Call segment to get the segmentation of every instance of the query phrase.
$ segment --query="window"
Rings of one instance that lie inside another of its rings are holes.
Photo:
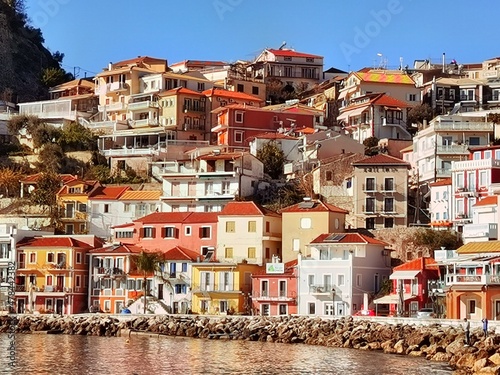
[[[292,57],[290,56],[284,56],[284,61],[292,61]]]
[[[412,101],[413,102],[417,100],[417,98],[416,94],[408,94],[408,101]]]
[[[345,284],[345,276],[343,274],[339,274],[338,276],[337,274],[337,281],[338,279],[337,284],[339,286],[344,286]]]
[[[357,287],[361,287],[362,285],[362,274],[357,274],[356,277],[356,285]]]
[[[125,203],[124,206],[124,212],[130,212],[130,205],[129,203]]]
[[[280,304],[278,305],[279,315],[287,315],[287,305],[285,304]]]
[[[313,63],[314,62],[314,58],[310,57],[307,57],[306,60],[306,62]]]
[[[268,233],[270,232],[270,223],[271,222],[267,221],[265,223],[265,232]]]
[[[232,247],[229,247],[225,248],[225,258],[233,258],[233,249]]]
[[[155,228],[151,227],[146,227],[142,228],[142,237],[145,238],[154,238],[155,236]]]
[[[230,194],[230,181],[223,181],[222,184],[222,194],[226,195],[229,194]]]
[[[244,132],[242,131],[235,131],[235,143],[243,143],[243,136]]]
[[[308,274],[308,286],[314,286],[315,280],[315,276],[314,274],[310,274],[309,276]]]
[[[243,112],[235,112],[235,122],[238,123],[242,123],[243,121]]]
[[[256,221],[248,221],[248,232],[256,232]]]
[[[162,237],[165,238],[176,238],[176,232],[177,232],[175,227],[164,227],[162,230]]]
[[[54,253],[48,253],[47,256],[47,262],[49,263],[53,263],[54,261]]]
[[[308,305],[308,314],[311,315],[315,315],[316,313],[316,306],[314,302],[309,302]]]
[[[30,253],[29,262],[32,263],[36,263],[36,253],[32,253],[34,252]]]
[[[104,204],[103,212],[105,213],[109,213],[109,204]]]
[[[203,82],[198,82],[197,86],[198,91],[204,91],[205,89],[205,83]]]
[[[262,304],[261,307],[262,308],[261,315],[264,316],[269,316],[270,314],[270,305],[268,304]]]
[[[394,212],[394,198],[390,197],[392,198],[384,198],[384,211],[387,212]]]
[[[366,178],[366,182],[365,191],[375,191],[375,178]]]
[[[394,191],[394,179],[392,178],[385,178],[384,186],[384,190],[387,191]]]
[[[478,137],[469,137],[469,145],[472,146],[476,146],[480,145],[480,138]]]
[[[255,259],[256,257],[256,248],[254,247],[248,247],[248,258],[251,259]]]
[[[192,227],[189,226],[185,227],[185,234],[186,236],[190,236],[191,234],[191,228]]]
[[[118,231],[116,232],[115,233],[115,238],[133,238],[133,231]]]
[[[312,226],[312,222],[311,218],[301,218],[300,223],[301,228],[304,229],[310,229]]]
[[[81,252],[77,252],[76,255],[76,262],[77,264],[81,264],[82,262],[82,254]]]
[[[68,189],[68,193],[71,194],[78,194],[82,192],[82,188],[80,187],[71,187]]]
[[[293,251],[299,251],[300,249],[300,239],[296,238],[292,239],[292,247]]]
[[[233,221],[227,221],[226,224],[226,233],[234,233],[235,231],[235,222]]]
[[[259,95],[259,87],[256,86],[252,86],[252,94],[255,95]]]
[[[328,181],[332,181],[333,179],[333,175],[332,171],[326,171],[325,176],[325,180]]]
[[[213,195],[214,193],[213,186],[213,182],[205,182],[205,195]]]
[[[237,84],[237,92],[244,92],[244,85],[242,84]]]
[[[366,203],[364,212],[370,213],[374,213],[375,211],[375,199],[374,197],[370,197],[365,199],[365,203]]]
[[[81,286],[81,277],[80,275],[76,275],[75,280],[75,287],[77,287],[77,288]]]
[[[211,238],[211,227],[201,227],[200,230],[200,238],[204,239]]]
[[[375,229],[375,218],[366,218],[365,221],[365,228],[368,229]]]
[[[393,228],[394,226],[394,218],[385,218],[384,221],[384,228]]]

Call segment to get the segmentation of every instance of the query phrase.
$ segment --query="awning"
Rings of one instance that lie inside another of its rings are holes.
[[[404,279],[402,280],[414,279],[416,275],[420,273],[422,271],[418,270],[411,270],[409,271],[395,271],[390,275],[390,279],[395,280],[399,280]]]
[[[350,117],[352,117],[360,115],[364,112],[370,108],[366,106],[365,107],[357,108],[352,110],[346,109],[345,112],[344,112],[337,117],[337,121],[345,121]]]
[[[348,93],[352,93],[352,92],[356,91],[356,87],[352,88],[347,90],[341,91],[337,100],[341,100],[345,98],[346,97]]]
[[[400,300],[400,296],[397,294],[390,294],[374,300],[373,303],[376,304],[398,304]],[[412,299],[418,297],[410,294],[404,294],[403,299],[405,300],[404,301]]]

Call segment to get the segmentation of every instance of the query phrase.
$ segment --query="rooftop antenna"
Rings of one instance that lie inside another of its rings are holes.
[[[282,50],[286,45],[286,41],[283,41],[279,48],[279,50]]]
[[[399,61],[400,59],[400,70],[403,70],[403,57],[400,57]]]
[[[386,69],[387,64],[387,60],[384,58],[382,53],[377,53],[377,56],[380,57],[380,60],[379,64],[378,69]]]

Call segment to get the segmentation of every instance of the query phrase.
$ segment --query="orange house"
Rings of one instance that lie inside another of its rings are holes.
[[[447,318],[454,319],[461,319],[466,318],[474,320],[485,318],[492,320],[500,320],[500,241],[489,241],[487,242],[474,242],[468,243],[457,249],[457,257],[442,260],[437,264],[445,271],[444,288],[446,294]]]

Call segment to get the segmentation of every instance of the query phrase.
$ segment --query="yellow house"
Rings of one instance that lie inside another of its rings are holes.
[[[251,310],[251,275],[263,268],[257,265],[241,263],[242,264],[230,263],[208,262],[204,261],[199,263],[192,263],[192,312],[202,314],[220,314],[249,313]]]
[[[94,236],[80,236],[76,239],[68,236],[43,236],[39,237],[26,237],[17,244],[16,299],[16,313],[35,312],[47,312],[61,314],[70,314],[83,312],[87,309],[88,265],[87,251],[93,248],[97,245],[102,246],[102,242]]]
[[[297,259],[299,252],[304,256],[310,255],[309,243],[323,233],[341,233],[345,232],[345,217],[348,211],[327,203],[316,200],[305,198],[303,202],[287,207],[281,211],[282,217],[282,262],[285,263]]]
[[[87,233],[87,225],[88,199],[93,190],[102,185],[97,181],[85,181],[78,179],[66,183],[57,193],[56,196],[57,203],[60,210],[60,214],[59,219],[63,230],[65,234],[83,234]]]

